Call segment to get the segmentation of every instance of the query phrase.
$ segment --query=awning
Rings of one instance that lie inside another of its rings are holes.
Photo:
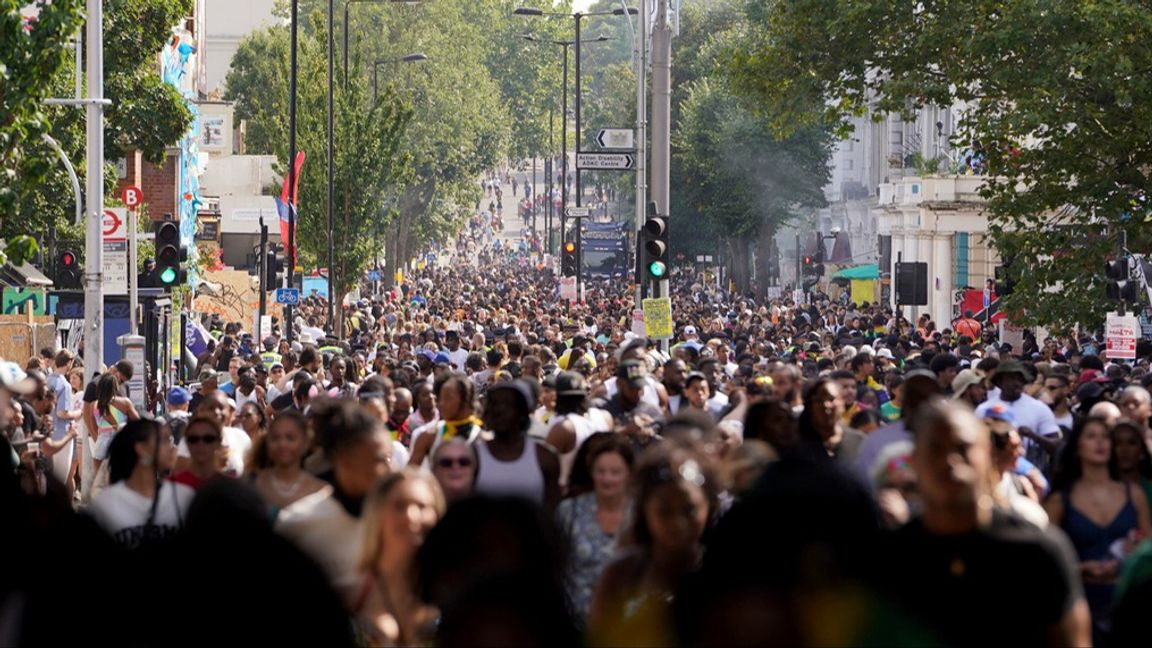
[[[46,287],[54,284],[51,280],[30,264],[25,263],[18,266],[8,264],[0,268],[0,284],[16,287]]]
[[[880,279],[878,264],[865,264],[853,267],[841,269],[832,275],[830,279],[866,280],[871,279]]]

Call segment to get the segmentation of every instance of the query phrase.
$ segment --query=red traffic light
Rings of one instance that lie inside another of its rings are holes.
[[[813,264],[813,257],[811,256],[804,256],[803,259],[803,264],[807,266],[809,266]]]
[[[77,260],[74,254],[70,252],[64,252],[61,256],[61,262],[63,266],[67,267],[71,267],[76,265]]]

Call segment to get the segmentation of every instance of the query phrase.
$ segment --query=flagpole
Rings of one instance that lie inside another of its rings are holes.
[[[289,129],[288,184],[289,189],[288,202],[288,216],[289,220],[287,250],[288,266],[286,273],[286,287],[294,287],[296,257],[295,238],[296,210],[296,156],[297,86],[298,67],[297,59],[298,0],[292,0],[290,18],[290,77],[289,100]],[[282,331],[290,344],[295,340],[293,307],[286,305],[284,309],[284,319]]]

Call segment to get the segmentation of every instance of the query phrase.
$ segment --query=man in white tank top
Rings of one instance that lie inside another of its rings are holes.
[[[527,433],[535,403],[531,388],[524,381],[516,380],[511,382],[499,383],[489,386],[483,417],[487,428],[495,435],[490,441],[478,441],[476,447],[479,463],[474,492],[481,495],[524,497],[553,511],[560,496],[559,478],[560,466],[556,452],[549,446],[530,437]]]

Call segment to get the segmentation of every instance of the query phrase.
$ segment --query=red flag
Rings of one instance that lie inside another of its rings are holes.
[[[288,178],[286,176],[277,206],[279,214],[281,238],[293,268],[296,264],[296,246],[288,250],[289,233],[290,223],[288,202],[289,190]],[[293,175],[292,205],[291,210],[298,217],[298,193],[301,171],[305,158],[305,152],[299,151],[296,156]]]

